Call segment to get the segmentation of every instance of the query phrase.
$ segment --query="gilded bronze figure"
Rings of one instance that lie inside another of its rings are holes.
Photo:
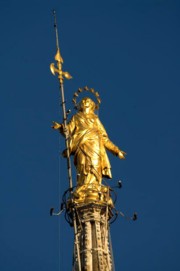
[[[74,165],[76,166],[77,176],[77,188],[75,193],[76,197],[80,196],[82,191],[89,189],[99,191],[103,190],[101,189],[102,178],[112,178],[111,172],[111,168],[109,160],[106,151],[107,150],[117,156],[121,159],[125,159],[126,153],[113,144],[108,137],[106,131],[95,112],[95,104],[90,98],[86,97],[87,98],[83,98],[79,104],[77,114],[75,114],[67,125],[65,130],[63,123],[62,125],[54,121],[52,128],[57,129],[63,134],[67,135],[69,139],[69,154],[74,156]],[[63,153],[63,157],[67,157],[66,149]]]

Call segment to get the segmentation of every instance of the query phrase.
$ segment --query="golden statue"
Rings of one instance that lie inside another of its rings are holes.
[[[57,129],[63,134],[68,135],[69,141],[69,154],[74,156],[74,164],[76,168],[77,174],[77,186],[76,190],[74,194],[77,198],[82,196],[83,192],[88,190],[95,191],[102,191],[102,178],[112,178],[111,172],[111,168],[109,160],[106,151],[107,150],[117,156],[121,159],[125,159],[126,153],[120,149],[110,141],[107,134],[105,129],[99,119],[97,115],[94,113],[96,105],[90,98],[87,97],[82,99],[78,106],[78,111],[72,118],[65,128],[63,124],[60,124],[54,121],[52,128]],[[67,157],[67,150],[63,151],[63,156]]]

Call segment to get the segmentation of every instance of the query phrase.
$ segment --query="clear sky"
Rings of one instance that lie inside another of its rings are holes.
[[[71,101],[74,92],[80,87],[87,85],[98,90],[103,101],[98,114],[112,141],[128,153],[127,158],[124,162],[109,154],[112,167],[113,179],[109,182],[113,187],[120,178],[123,182],[123,189],[118,191],[118,201],[115,207],[130,216],[136,210],[140,218],[134,223],[119,218],[111,227],[116,271],[161,271],[180,271],[179,251],[180,243],[179,231],[180,227],[180,165],[179,161],[180,145],[180,128],[179,124],[180,110],[180,34],[180,1],[170,0],[90,0],[48,1],[36,0],[26,1],[0,0],[0,26],[1,40],[0,53],[1,87],[0,110],[1,119],[0,222],[0,271],[46,271],[71,270],[73,246],[73,230],[65,221],[63,215],[59,218],[49,216],[49,209],[53,206],[58,209],[61,195],[68,186],[65,160],[59,154],[64,148],[64,139],[50,128],[52,120],[62,121],[57,78],[53,77],[49,70],[49,64],[54,61],[55,49],[55,39],[51,9],[56,8],[58,20],[61,50],[64,60],[64,68],[72,74],[73,80],[65,82],[65,94],[68,108],[73,108]]]

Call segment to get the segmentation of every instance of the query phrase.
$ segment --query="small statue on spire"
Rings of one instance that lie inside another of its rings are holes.
[[[98,117],[94,111],[97,106],[93,100],[88,97],[84,97],[80,102],[77,107],[78,112],[73,116],[68,124],[64,127],[65,126],[54,121],[52,128],[57,129],[63,134],[67,136],[69,143],[69,155],[74,155],[74,164],[76,168],[77,174],[77,187],[73,195],[77,198],[85,199],[87,191],[96,192],[102,192],[102,178],[106,178],[111,179],[112,177],[110,163],[106,151],[107,150],[117,156],[121,159],[125,159],[126,153],[118,148],[118,147],[111,142],[104,127]],[[63,156],[67,158],[67,150],[63,150]]]

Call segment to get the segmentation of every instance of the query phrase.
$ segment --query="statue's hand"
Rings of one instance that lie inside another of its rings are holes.
[[[62,126],[62,125],[54,121],[53,120],[53,125],[50,127],[56,130],[61,128]]]
[[[119,151],[118,156],[120,159],[125,159],[125,157],[126,153],[123,151]]]
[[[69,136],[69,132],[67,128],[63,126],[63,133],[67,138]]]

